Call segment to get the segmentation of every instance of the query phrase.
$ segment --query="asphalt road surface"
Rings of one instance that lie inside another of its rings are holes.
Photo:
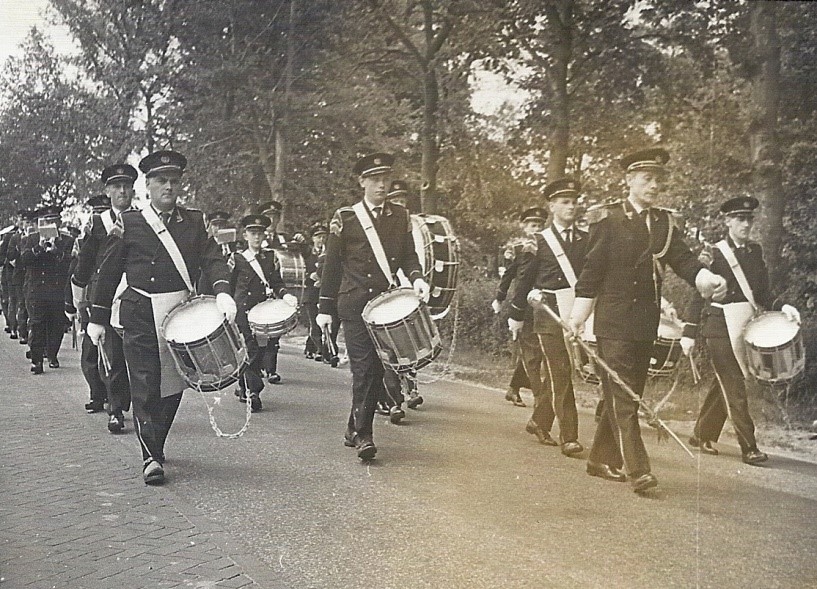
[[[166,447],[168,482],[155,492],[194,507],[236,538],[235,553],[249,553],[266,565],[285,588],[446,588],[699,587],[728,588],[817,587],[817,465],[772,455],[766,467],[744,466],[737,448],[720,444],[721,456],[691,459],[672,443],[657,444],[653,430],[644,431],[659,489],[646,497],[635,495],[629,485],[609,482],[586,475],[584,459],[566,458],[555,448],[540,445],[523,430],[531,409],[513,408],[499,391],[447,380],[420,386],[426,402],[398,427],[377,415],[374,438],[380,450],[375,461],[364,465],[341,443],[350,404],[349,366],[334,369],[304,358],[293,341],[282,349],[279,365],[284,382],[263,391],[264,411],[253,415],[247,432],[240,439],[217,439],[210,426],[200,394],[187,391]],[[76,419],[96,420],[105,428],[105,414],[83,416],[80,405],[88,399],[75,352],[63,352],[66,406],[77,407]],[[244,408],[229,390],[206,396],[221,430],[237,431],[244,422]],[[137,442],[129,420],[127,433],[114,439],[133,453],[133,477],[140,477]],[[595,425],[591,413],[580,413],[580,442],[589,447]]]

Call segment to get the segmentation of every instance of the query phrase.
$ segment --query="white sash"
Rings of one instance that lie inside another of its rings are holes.
[[[552,225],[540,233],[550,248],[571,288],[575,287],[577,280],[575,272],[570,261],[564,251],[556,235],[556,228]]]
[[[733,251],[729,245],[725,240],[721,240],[716,245],[728,263],[733,273],[744,296],[755,310],[757,307],[751,288],[741,267]]]
[[[108,210],[100,214],[100,218],[102,222],[107,235],[109,235],[116,224],[112,218],[112,210]]]
[[[141,211],[143,216],[148,224],[155,233],[163,245],[170,256],[178,272],[182,278],[189,292],[193,293],[194,289],[185,261],[173,238],[151,205],[147,205]]]
[[[732,349],[741,370],[746,379],[749,374],[747,367],[745,341],[743,334],[744,329],[747,323],[751,320],[755,313],[754,307],[748,302],[737,302],[723,305],[723,312]]]
[[[255,254],[251,252],[249,248],[245,250],[241,254],[249,264],[258,276],[266,288],[269,290],[270,286],[266,278],[258,260]]]
[[[390,287],[395,287],[395,282],[389,264],[377,231],[365,209],[364,201],[359,201],[352,207],[363,229],[375,256],[376,260],[384,275],[387,279]]]

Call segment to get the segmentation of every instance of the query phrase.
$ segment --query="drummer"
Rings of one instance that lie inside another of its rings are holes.
[[[287,238],[277,230],[282,216],[283,206],[281,202],[273,200],[258,204],[254,213],[264,215],[270,219],[270,224],[266,229],[265,238],[262,244],[262,248],[270,252],[289,249]],[[277,384],[281,383],[281,377],[278,373],[278,366],[279,338],[271,338],[266,346],[262,365],[267,377],[267,382],[271,384]]]
[[[377,401],[382,397],[384,368],[361,315],[367,303],[396,283],[394,275],[401,268],[410,281],[418,297],[427,300],[430,286],[423,279],[412,236],[412,226],[408,211],[404,207],[385,201],[392,178],[393,154],[374,153],[360,158],[352,168],[363,191],[363,199],[354,205],[339,208],[331,219],[326,249],[327,253],[320,294],[318,325],[323,329],[332,325],[332,314],[336,311],[343,325],[352,374],[352,406],[343,443],[355,448],[361,460],[373,459],[377,451],[373,438],[372,424]],[[377,258],[383,260],[383,267],[378,263]]]
[[[233,271],[232,282],[235,286],[234,296],[238,310],[236,321],[247,345],[250,362],[242,377],[243,381],[242,390],[248,390],[252,413],[262,409],[260,394],[264,387],[262,372],[263,362],[268,340],[258,341],[250,329],[246,313],[256,305],[272,297],[281,298],[292,307],[296,307],[298,303],[297,298],[287,292],[277,266],[274,254],[262,249],[265,233],[271,222],[268,216],[257,214],[251,214],[240,220],[243,228],[243,236],[247,244],[247,249],[234,256],[235,265]]]
[[[145,174],[149,203],[143,210],[130,209],[122,213],[106,244],[106,250],[98,270],[99,278],[93,296],[87,333],[96,346],[104,342],[106,327],[110,322],[112,302],[122,275],[127,273],[128,287],[121,296],[120,320],[124,330],[123,347],[130,378],[134,425],[142,453],[144,483],[161,485],[164,481],[164,445],[186,386],[177,371],[159,328],[173,307],[186,299],[193,290],[191,276],[196,277],[202,270],[212,284],[218,308],[229,322],[236,318],[236,305],[230,293],[229,269],[217,245],[207,234],[202,211],[179,206],[176,201],[182,192],[182,174],[188,161],[176,151],[157,151],[142,159],[138,168]]]
[[[703,402],[690,444],[699,448],[703,453],[717,455],[718,451],[712,444],[718,441],[727,416],[731,418],[741,450],[744,464],[757,465],[768,460],[768,456],[757,448],[754,424],[750,416],[745,381],[746,375],[746,358],[741,335],[745,326],[758,311],[770,309],[773,301],[761,245],[750,240],[755,211],[759,205],[758,199],[750,196],[743,196],[726,200],[719,209],[729,235],[712,248],[702,251],[701,260],[715,273],[727,279],[726,295],[716,301],[697,299],[691,317],[701,317],[699,333],[704,339],[717,377]],[[685,331],[681,343],[685,353],[690,354],[695,344],[695,325],[690,325]],[[783,305],[781,310],[789,320],[800,323],[800,314],[792,305]]]

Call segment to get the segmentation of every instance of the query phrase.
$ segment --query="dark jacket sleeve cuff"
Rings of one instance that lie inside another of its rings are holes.
[[[93,323],[104,325],[110,324],[111,314],[111,309],[109,308],[96,305],[92,305],[90,311],[90,322]]]
[[[333,315],[337,315],[337,304],[335,299],[321,296],[319,302],[319,313],[324,314]]]
[[[517,321],[523,321],[525,317],[525,309],[519,309],[516,305],[512,304],[509,316],[513,319]]]
[[[223,280],[219,280],[213,283],[213,291],[215,295],[221,294],[223,293],[230,294],[230,285],[229,281]]]
[[[686,323],[683,328],[682,337],[690,338],[695,339],[697,335],[698,325],[694,323]]]

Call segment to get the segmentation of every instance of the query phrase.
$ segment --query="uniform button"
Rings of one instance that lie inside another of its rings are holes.
[[[634,298],[632,301],[633,303],[637,303],[637,299]]]
[[[371,278],[371,274],[370,273],[366,275],[368,276],[366,277]]]
[[[150,282],[155,282],[155,277],[151,277],[150,280]]]
[[[155,261],[151,261],[151,265],[155,265]]]
[[[368,290],[369,292],[373,292],[373,289],[369,288]]]

